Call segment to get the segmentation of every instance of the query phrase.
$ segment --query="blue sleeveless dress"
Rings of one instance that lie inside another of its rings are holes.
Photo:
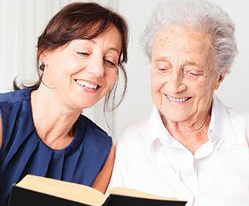
[[[6,204],[11,191],[11,186],[15,183],[19,182],[26,174],[32,174],[83,184],[88,186],[92,185],[107,159],[112,145],[112,139],[105,132],[89,119],[82,114],[74,124],[73,131],[74,140],[64,149],[55,150],[47,146],[39,137],[35,129],[32,117],[31,100],[31,89],[23,89],[12,92],[0,94],[0,113],[2,117],[3,139],[0,151],[0,204]]]

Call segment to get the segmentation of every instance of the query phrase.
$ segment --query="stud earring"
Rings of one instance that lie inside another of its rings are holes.
[[[40,62],[39,63],[39,68],[41,72],[44,72],[45,66],[44,62],[42,61]]]

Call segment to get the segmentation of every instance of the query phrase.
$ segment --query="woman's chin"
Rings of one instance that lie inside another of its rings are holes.
[[[183,114],[175,112],[176,113],[166,114],[164,116],[165,119],[166,117],[167,121],[174,122],[183,122],[188,121],[189,118],[190,120],[190,115],[188,114]]]

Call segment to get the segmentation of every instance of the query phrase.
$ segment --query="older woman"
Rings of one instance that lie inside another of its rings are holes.
[[[33,174],[88,185],[104,192],[109,182],[114,160],[114,148],[111,137],[104,131],[88,118],[81,114],[85,109],[93,106],[105,96],[107,104],[115,89],[117,75],[122,71],[126,79],[125,71],[123,65],[127,60],[127,42],[128,30],[125,20],[118,14],[95,3],[81,3],[69,4],[60,10],[51,20],[38,40],[37,49],[38,70],[40,75],[40,80],[32,87],[19,89],[13,92],[0,94],[0,203],[7,203],[12,184],[21,180],[26,174]]]
[[[236,44],[234,36],[234,26],[227,14],[214,4],[204,1],[173,1],[159,5],[152,15],[151,20],[145,31],[143,39],[146,53],[151,61],[152,96],[155,107],[149,119],[133,123],[127,127],[122,136],[118,141],[116,158],[111,186],[129,187],[163,196],[173,197],[189,201],[187,205],[222,205],[226,206],[233,205],[249,205],[249,151],[248,146],[249,138],[246,132],[247,127],[244,116],[225,106],[214,94],[222,82],[225,76],[230,70],[236,51]]]

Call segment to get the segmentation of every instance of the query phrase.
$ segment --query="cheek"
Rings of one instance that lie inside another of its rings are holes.
[[[68,61],[61,65],[61,68],[64,68],[61,70],[63,70],[62,72],[66,75],[70,75],[75,74],[81,71],[85,68],[85,66],[84,62],[70,61]]]
[[[210,82],[205,82],[197,84],[192,87],[192,91],[194,91],[195,95],[201,99],[205,99],[203,100],[205,101],[211,97],[212,99],[213,94],[213,90],[214,92],[212,85],[211,86]]]
[[[159,85],[157,80],[158,79],[152,76],[151,81],[151,89],[152,93],[154,93],[158,91]]]
[[[61,68],[59,67],[53,67],[55,66],[51,64],[47,66],[46,66],[44,70],[43,77],[43,81],[47,84],[51,86],[53,86],[57,85],[61,82],[64,77],[65,76],[64,71],[60,72]]]
[[[165,83],[163,79],[164,78],[153,77],[152,75],[151,82],[151,91],[152,97],[154,101],[158,101],[162,98],[163,92],[163,87]]]
[[[151,87],[152,91],[156,92],[160,92],[161,88],[162,89],[166,82],[166,79],[164,77],[157,75],[152,75],[151,78]]]
[[[80,58],[76,58],[78,57],[71,53],[63,53],[62,55],[61,53],[60,60],[58,57],[57,61],[53,61],[57,64],[54,66],[58,66],[60,68],[61,72],[68,76],[75,74],[81,71],[85,68],[88,63],[87,60]]]
[[[65,78],[66,77],[70,74],[71,74],[75,73],[71,71],[73,67],[72,67],[65,62],[65,64],[58,63],[56,64],[50,64],[48,68],[49,72],[48,70],[50,76],[57,79],[61,81],[61,78]]]
[[[108,72],[106,76],[108,81],[108,85],[111,89],[113,87],[116,81],[117,77],[117,71],[115,70],[116,71],[112,71]]]

